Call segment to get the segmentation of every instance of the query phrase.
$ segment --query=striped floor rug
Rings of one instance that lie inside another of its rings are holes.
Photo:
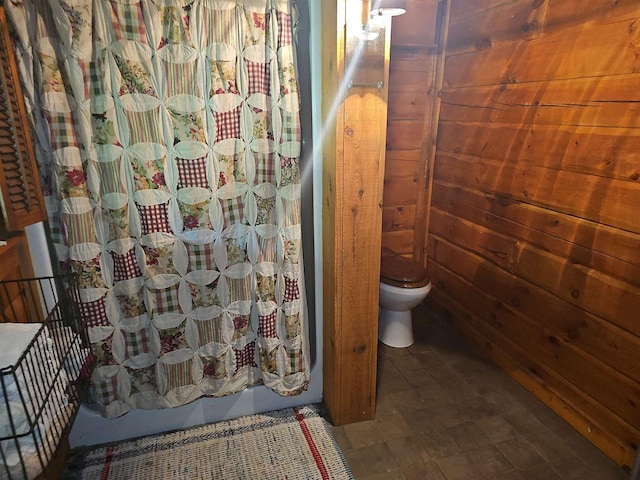
[[[318,406],[309,405],[242,417],[237,419],[90,449],[78,452],[73,455],[64,477],[68,479],[99,480],[187,479],[191,480],[220,479],[240,480],[245,479],[331,480],[354,479],[330,431],[327,422],[319,415]]]

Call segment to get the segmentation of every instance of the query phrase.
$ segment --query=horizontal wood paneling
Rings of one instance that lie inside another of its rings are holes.
[[[620,279],[627,280],[636,287],[640,287],[640,235],[627,233],[592,222],[492,194],[486,195],[478,191],[435,182],[433,188],[433,205],[440,210],[478,224],[499,233],[513,236],[520,241],[527,242],[541,249],[568,259],[572,263],[603,272]],[[616,245],[615,252],[611,252],[611,244]]]
[[[414,204],[417,196],[417,178],[413,177],[396,177],[392,176],[385,179],[384,186],[384,204],[388,206],[409,205]]]
[[[501,234],[453,215],[432,208],[431,231],[434,235],[445,235],[461,247],[469,250],[520,278],[549,291],[553,291],[555,295],[636,335],[640,335],[640,324],[637,320],[640,309],[640,289],[628,283],[573,263],[560,256],[542,250],[508,235]]]
[[[407,0],[407,14],[394,18],[393,23],[390,68],[386,161],[384,191],[383,232],[383,246],[397,251],[401,254],[421,258],[424,247],[424,218],[426,214],[426,157],[433,142],[429,131],[433,125],[432,115],[435,99],[435,62],[437,51],[435,40],[437,31],[436,24],[439,2],[435,0]],[[420,234],[416,235],[415,228],[421,228]]]
[[[420,150],[423,145],[423,138],[424,122],[421,120],[397,120],[388,123],[387,150]]]
[[[382,245],[402,255],[413,255],[413,246],[415,231],[414,229],[407,229],[405,230],[383,231],[382,236]]]
[[[470,87],[442,91],[441,120],[474,122],[530,124],[549,124],[569,126],[620,127],[640,128],[640,75],[633,74],[608,77],[587,78],[518,84],[503,84],[490,86]]]
[[[552,1],[547,14],[545,25],[546,29],[566,28],[573,25],[586,23],[593,24],[616,22],[622,19],[632,19],[638,17],[638,9],[637,0],[590,0],[587,2],[581,0]]]
[[[418,92],[404,91],[393,91],[389,93],[389,109],[388,111],[390,122],[397,120],[421,120],[424,116],[424,107],[428,98],[427,90],[417,91]]]
[[[405,150],[401,151],[387,151],[386,155],[385,170],[385,177],[388,179],[395,177],[407,178],[417,178],[421,169],[421,165],[419,161],[420,157],[420,150]]]
[[[630,469],[640,437],[640,217],[640,76],[640,2],[595,0],[587,3],[574,0],[452,0],[438,130],[429,215],[428,267],[435,285],[432,297],[452,312],[460,329],[476,344],[619,464]]]
[[[387,232],[396,230],[412,230],[415,226],[415,213],[416,205],[397,205],[399,206],[385,207],[383,209],[383,215],[382,219],[383,223],[383,231]]]
[[[447,72],[445,85],[450,88],[467,86],[492,85],[503,83],[524,83],[585,77],[589,78],[609,75],[632,74],[640,68],[640,59],[637,54],[637,47],[640,43],[640,30],[637,19],[629,19],[610,24],[577,25],[557,30],[547,35],[524,42],[505,42],[480,51],[465,52],[447,57],[446,65]],[[616,51],[616,56],[610,55],[610,51]]]
[[[502,124],[442,122],[439,129],[438,142],[438,149],[443,152],[469,155],[487,158],[501,158],[502,160],[521,164],[529,164],[553,169],[640,182],[640,163],[637,158],[640,147],[640,130],[616,128],[586,127],[547,125],[529,125],[525,127],[518,124]]]
[[[636,183],[559,170],[515,164],[493,160],[478,161],[473,157],[454,156],[443,153],[438,155],[434,174],[436,180],[498,194],[590,220],[636,233],[640,233],[640,215],[634,214],[636,205],[640,203],[640,186]]]
[[[536,319],[557,338],[584,351],[599,351],[598,358],[610,367],[632,379],[637,378],[640,373],[640,365],[637,361],[636,353],[640,347],[640,341],[637,336],[625,331],[565,300],[559,298],[542,288],[531,285],[525,280],[496,266],[486,264],[482,258],[434,234],[430,238],[430,247],[433,252],[433,269],[441,268],[445,265],[458,276],[482,290],[506,307],[526,318]]]
[[[393,22],[392,41],[392,45],[419,46],[430,46],[435,43],[434,30],[431,26],[432,19],[434,19],[436,15],[438,4],[438,0],[407,0],[407,14],[395,18]]]
[[[494,43],[502,39],[517,36],[524,38],[539,34],[546,11],[545,1],[516,0],[511,2],[502,4],[481,12],[476,15],[452,19],[449,25],[449,40],[447,44],[447,51],[451,53],[458,49],[471,46],[476,49],[481,49],[489,47]]]

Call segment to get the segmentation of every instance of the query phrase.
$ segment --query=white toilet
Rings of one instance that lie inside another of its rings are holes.
[[[379,340],[385,344],[392,347],[401,348],[410,346],[414,341],[413,337],[411,309],[421,303],[431,290],[431,283],[424,268],[418,263],[410,259],[402,257],[389,249],[383,248],[381,259],[380,297],[379,322]]]

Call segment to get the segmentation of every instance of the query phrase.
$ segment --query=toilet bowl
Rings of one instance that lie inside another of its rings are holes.
[[[381,260],[381,268],[379,302],[379,340],[385,344],[392,347],[401,348],[410,346],[414,342],[413,335],[411,310],[423,301],[431,289],[431,283],[424,268],[419,263],[403,257],[388,249],[383,249]]]

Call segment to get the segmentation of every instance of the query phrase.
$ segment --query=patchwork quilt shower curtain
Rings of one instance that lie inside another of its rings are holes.
[[[58,257],[80,276],[83,305],[97,366],[92,376],[92,394],[106,417],[116,417],[134,408],[162,408],[182,405],[204,395],[225,396],[260,382],[280,395],[294,395],[306,389],[310,375],[301,254],[299,155],[301,147],[293,31],[296,13],[288,0],[21,0],[6,1],[6,9],[14,25],[28,103],[34,118],[39,161],[48,202],[51,229]]]

